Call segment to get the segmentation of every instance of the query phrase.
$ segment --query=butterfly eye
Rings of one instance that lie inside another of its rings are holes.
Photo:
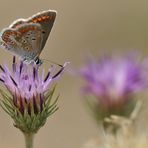
[[[40,66],[42,63],[42,61],[37,57],[34,61],[36,65]]]

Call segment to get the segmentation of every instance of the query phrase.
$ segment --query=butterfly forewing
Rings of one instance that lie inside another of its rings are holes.
[[[49,11],[44,11],[33,16],[34,17],[29,18],[27,22],[30,23],[30,22],[34,23],[38,23],[40,24],[42,28],[43,40],[41,48],[42,50],[44,47],[46,42],[50,32],[51,32],[52,27],[54,23],[56,16],[56,11],[48,10]]]

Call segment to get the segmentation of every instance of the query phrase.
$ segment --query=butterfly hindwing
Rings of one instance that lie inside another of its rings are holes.
[[[19,44],[16,39],[16,38],[20,37],[20,33],[15,30],[10,28],[8,28],[4,29],[1,33],[1,46],[12,52],[17,53],[15,54],[21,55],[19,54],[20,52],[18,49]]]
[[[3,41],[8,46],[10,51],[14,53],[19,55],[22,59],[26,59],[31,61],[32,60],[37,56],[38,56],[38,51],[39,51],[41,47],[42,37],[43,39],[41,32],[42,30],[39,24],[35,24],[31,23],[32,24],[23,24],[16,28],[15,29],[11,28],[5,29],[2,33],[1,38]]]
[[[26,19],[18,19],[12,23],[9,27],[10,28],[16,28],[25,23],[26,23],[25,20]]]

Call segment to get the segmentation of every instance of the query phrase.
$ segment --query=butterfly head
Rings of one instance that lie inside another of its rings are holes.
[[[35,65],[39,66],[43,64],[43,62],[38,56],[34,61]]]

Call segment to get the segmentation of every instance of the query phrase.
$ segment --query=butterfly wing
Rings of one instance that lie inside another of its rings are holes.
[[[22,36],[22,42],[21,40],[22,45],[24,44],[25,45],[25,43],[26,43],[26,45],[30,45],[28,47],[30,46],[31,48],[29,50],[29,54],[32,53],[30,54],[35,56],[34,57],[38,56],[40,54],[39,51],[41,50],[41,46],[43,41],[43,36],[41,32],[42,32],[42,29],[40,25],[38,24],[32,23],[28,23],[30,24],[24,24],[17,28],[18,32],[20,32]],[[23,43],[23,39],[27,42],[24,43]],[[28,51],[27,48],[26,50]],[[29,58],[29,55],[28,56]]]
[[[18,55],[24,60],[24,59],[28,61],[29,62],[33,60],[38,56],[38,52],[41,48],[41,44],[43,39],[42,33],[42,29],[40,25],[39,24],[35,24],[31,23],[29,24],[22,24],[18,27],[14,29],[15,28],[6,28],[6,29],[2,31],[1,37],[2,43],[3,41],[3,46],[10,51]]]
[[[16,28],[20,26],[21,25],[26,23],[26,20],[24,19],[18,19],[12,23],[9,27],[10,28]]]
[[[56,11],[50,10],[46,10],[48,11],[44,11],[37,14],[28,19],[28,21],[26,22],[31,23],[38,23],[40,24],[42,28],[43,40],[41,47],[41,51],[43,49],[50,33],[54,23],[56,16]]]
[[[33,23],[38,24],[40,24],[42,29],[42,33],[41,31],[43,37],[43,41],[42,41],[40,50],[38,52],[40,53],[44,47],[48,38],[49,35],[53,26],[56,16],[56,11],[52,10],[46,10],[48,11],[44,11],[36,14],[31,17],[30,17],[27,19],[19,19],[13,22],[9,27],[12,28],[16,28],[23,24]]]
[[[17,38],[19,38],[21,34],[15,30],[13,29],[5,28],[7,29],[5,29],[1,32],[1,36],[0,40],[1,38],[0,45],[1,43],[1,47],[3,47],[11,52],[15,53],[16,54],[20,55],[20,51],[22,51],[17,48],[20,46],[17,40]]]
[[[31,17],[30,17],[27,19],[19,19],[13,22],[9,27],[5,29],[1,32],[0,43],[1,46],[16,54],[17,55],[19,55],[21,59],[26,60],[29,62],[33,60],[40,55],[41,52],[44,47],[50,33],[55,20],[56,15],[56,11],[51,10],[47,10],[36,14]]]

